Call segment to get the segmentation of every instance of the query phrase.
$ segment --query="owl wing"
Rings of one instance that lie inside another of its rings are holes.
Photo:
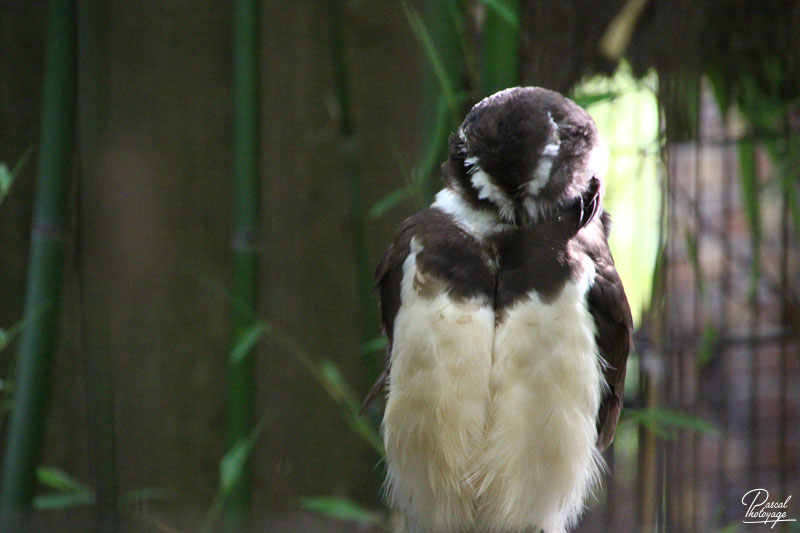
[[[595,263],[596,271],[595,280],[588,294],[588,307],[596,326],[596,340],[600,355],[605,362],[603,370],[608,387],[603,393],[601,404],[597,417],[597,427],[598,431],[597,446],[601,451],[605,451],[612,441],[622,407],[627,357],[633,346],[632,335],[633,327],[631,313],[621,280],[616,270],[607,240],[610,229],[610,216],[604,212],[602,216],[602,235],[591,240],[591,244],[587,244],[587,251]]]
[[[375,289],[379,291],[380,301],[381,321],[383,332],[387,335],[388,343],[386,350],[386,368],[377,378],[363,402],[360,410],[361,414],[381,391],[389,377],[391,362],[391,353],[393,340],[394,322],[401,304],[401,285],[403,273],[403,264],[410,251],[410,242],[418,228],[421,215],[419,214],[405,220],[398,231],[395,238],[388,248],[378,265],[375,277]]]
[[[419,273],[428,278],[438,280],[441,284],[440,289],[447,292],[448,296],[458,301],[480,295],[493,296],[495,288],[495,277],[489,266],[490,261],[478,240],[456,224],[451,216],[435,208],[428,208],[407,219],[401,226],[395,238],[377,268],[375,285],[380,294],[381,320],[384,332],[388,338],[386,370],[379,376],[362,405],[362,412],[381,390],[389,376],[394,340],[395,320],[402,305],[401,288],[404,273],[403,266],[411,251],[411,243],[415,236],[423,248],[416,253],[416,266]]]

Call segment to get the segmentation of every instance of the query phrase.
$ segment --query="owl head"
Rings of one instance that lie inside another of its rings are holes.
[[[504,222],[522,226],[532,224],[556,210],[562,201],[582,194],[593,177],[600,185],[600,192],[608,154],[600,141],[595,123],[587,112],[572,101],[556,92],[536,87],[518,87],[501,91],[482,100],[472,108],[457,131],[450,137],[450,155],[445,167],[445,182],[478,208],[496,211]]]

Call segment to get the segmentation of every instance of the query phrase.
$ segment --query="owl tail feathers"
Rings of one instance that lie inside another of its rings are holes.
[[[359,410],[358,416],[361,416],[366,409],[380,392],[381,392],[389,376],[389,369],[387,365],[386,370],[379,375],[364,400]]]

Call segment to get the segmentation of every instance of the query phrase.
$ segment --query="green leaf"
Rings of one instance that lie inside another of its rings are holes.
[[[264,324],[260,322],[256,322],[251,325],[240,334],[229,356],[229,363],[233,365],[239,364],[247,355],[251,353],[253,349],[262,336],[266,335],[266,330]]]
[[[606,30],[599,44],[600,50],[606,58],[616,61],[623,55],[630,41],[642,11],[649,0],[627,0],[621,11],[616,15],[608,25]]]
[[[10,190],[13,179],[10,170],[6,164],[0,162],[0,199],[4,198]]]
[[[710,423],[701,419],[678,411],[660,408],[648,408],[644,409],[627,409],[623,412],[627,420],[641,425],[660,437],[668,439],[675,438],[675,434],[669,429],[682,429],[716,436],[720,435],[720,431]]]
[[[63,470],[56,467],[42,465],[36,468],[36,478],[39,483],[60,493],[69,493],[92,492],[89,486],[73,477]]]
[[[334,497],[316,497],[301,499],[300,506],[304,509],[324,515],[335,519],[353,521],[363,525],[378,525],[382,522],[380,514],[370,510],[351,500]]]
[[[750,228],[751,238],[754,250],[759,250],[761,237],[761,223],[758,179],[756,167],[756,150],[755,143],[749,139],[739,141],[739,153],[742,199]],[[760,274],[760,254],[754,254],[752,265],[751,291],[755,290],[755,286]]]
[[[606,91],[597,93],[574,95],[570,98],[577,104],[584,109],[594,104],[617,99],[621,94],[617,91]]]
[[[726,72],[720,64],[711,64],[706,69],[705,76],[710,81],[711,87],[720,111],[723,116],[726,114],[731,104],[731,87],[726,78]]]
[[[723,527],[716,532],[719,533],[736,533],[740,531],[741,529],[741,524],[737,522],[734,522]]]
[[[50,304],[41,304],[31,312],[24,316],[5,330],[0,329],[0,351],[6,348],[21,332],[23,327],[29,322],[37,317],[49,308]]]
[[[378,219],[393,207],[399,204],[412,196],[411,191],[406,187],[394,191],[385,196],[373,205],[369,213],[370,219]]]
[[[367,355],[385,350],[388,345],[388,339],[383,336],[372,339],[362,344],[361,351],[363,355]]]
[[[160,487],[139,487],[126,492],[119,497],[120,505],[134,505],[144,501],[162,501],[168,499],[171,495],[170,491]]]
[[[248,459],[252,451],[252,445],[248,439],[242,439],[235,444],[223,457],[220,462],[219,468],[220,472],[220,486],[223,492],[228,493],[243,473]]]
[[[9,192],[14,182],[27,163],[34,150],[33,145],[30,145],[19,159],[11,171],[6,164],[0,162],[0,204],[1,204]]]
[[[486,14],[483,31],[483,58],[482,89],[485,94],[491,94],[503,89],[519,85],[519,49],[520,41],[519,37],[518,24],[509,26],[508,18],[518,21],[518,14],[520,10],[520,0],[493,0],[494,8],[489,10]]]
[[[339,369],[332,361],[325,359],[320,364],[321,375],[323,380],[324,385],[333,399],[350,407],[350,404],[355,405],[355,400],[350,401],[354,395],[349,385],[345,380]]]
[[[504,0],[478,0],[489,9],[493,10],[500,18],[506,22],[509,26],[515,30],[519,28],[519,18],[518,13],[513,10]]]
[[[348,424],[354,432],[369,444],[379,454],[383,455],[383,447],[382,442],[375,428],[364,418],[359,416],[359,410],[360,406],[354,392],[341,373],[337,366],[331,360],[323,360],[320,365],[319,370],[320,379],[331,398],[343,407],[344,411],[343,415]]]
[[[81,506],[90,506],[95,504],[95,493],[90,487],[59,468],[45,465],[41,465],[36,470],[37,482],[57,492],[36,496],[32,503],[34,508],[38,510],[58,510]]]
[[[244,472],[249,458],[254,448],[255,443],[263,430],[266,418],[262,418],[247,438],[241,439],[234,444],[223,457],[220,461],[219,469],[220,471],[220,489],[223,494],[228,494],[235,484],[238,479],[240,479]]]
[[[422,18],[417,11],[409,2],[404,0],[402,3],[404,11],[413,32],[430,62],[447,104],[454,126],[458,124],[460,118],[458,110],[455,85],[448,74],[440,55],[435,46],[432,38]]]
[[[324,388],[328,394],[341,408],[341,414],[353,432],[371,446],[382,457],[384,453],[382,441],[376,429],[363,417],[359,416],[360,403],[357,399],[355,394],[334,363],[328,359],[318,362],[294,339],[275,328],[270,327],[266,322],[267,326],[267,333],[272,340],[293,354],[296,358],[319,382]]]
[[[717,345],[718,337],[716,328],[712,325],[707,325],[703,332],[701,345],[698,351],[697,358],[697,364],[700,369],[704,369],[714,356],[714,350]]]
[[[78,507],[85,507],[95,505],[95,495],[91,492],[75,492],[73,493],[50,493],[37,496],[33,498],[32,505],[35,510],[46,511],[63,510]]]
[[[438,167],[442,156],[446,151],[450,129],[450,122],[447,104],[443,96],[441,96],[437,106],[435,124],[425,145],[419,163],[412,174],[412,189],[415,193],[415,199],[418,209],[428,204],[433,198],[433,187],[429,186],[428,182]]]

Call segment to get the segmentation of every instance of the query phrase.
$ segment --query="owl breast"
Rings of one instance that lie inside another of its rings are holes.
[[[529,531],[532,526],[547,533],[562,533],[579,518],[586,493],[598,482],[601,460],[595,446],[597,436],[596,423],[603,383],[595,339],[595,326],[586,304],[586,293],[594,276],[594,265],[586,257],[576,278],[571,279],[553,299],[544,300],[534,291],[511,306],[496,330],[493,345],[487,423],[476,470],[477,486],[477,521],[480,531]]]
[[[600,463],[595,451],[596,432],[595,419],[599,407],[602,379],[594,336],[595,326],[586,306],[586,292],[594,275],[593,264],[585,257],[577,276],[573,276],[556,296],[543,301],[535,290],[511,303],[498,323],[491,294],[456,299],[444,280],[418,267],[425,245],[415,238],[410,242],[410,253],[402,265],[401,305],[394,323],[392,362],[383,428],[387,459],[387,489],[391,505],[407,514],[410,531],[447,532],[481,531],[512,532],[544,529],[548,533],[561,533],[579,516],[586,493],[598,476]]]
[[[467,531],[473,526],[476,491],[471,481],[485,432],[492,362],[491,358],[494,329],[494,314],[491,303],[485,295],[461,300],[452,298],[439,280],[420,271],[417,266],[417,255],[423,250],[418,241],[412,239],[410,256],[404,261],[401,288],[402,304],[395,320],[389,392],[383,425],[387,462],[387,489],[393,506],[402,510],[413,523],[411,530],[448,532]]]

